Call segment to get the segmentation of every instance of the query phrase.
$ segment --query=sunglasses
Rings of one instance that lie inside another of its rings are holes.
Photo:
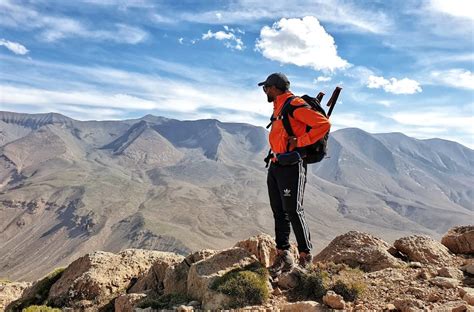
[[[267,90],[272,86],[270,85],[263,85],[263,90],[266,94]]]

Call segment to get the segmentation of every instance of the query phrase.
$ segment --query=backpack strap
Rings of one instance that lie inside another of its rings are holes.
[[[283,112],[286,108],[287,107],[292,105],[290,105],[291,101],[296,97],[294,96],[292,96],[288,98],[287,99],[283,105],[282,108],[279,113],[276,117],[272,116],[275,114],[272,114],[270,118],[270,122],[266,127],[266,129],[270,128],[272,124],[275,120],[281,120],[288,117],[284,117]]]
[[[287,106],[283,108],[281,113],[283,125],[288,135],[294,137],[295,135],[291,126],[290,119],[289,121],[289,117],[290,115],[293,119],[294,117],[294,111],[300,108],[311,108],[311,106],[306,103],[297,106],[291,105],[291,101]],[[287,151],[289,151],[289,143],[288,141],[287,147]],[[307,131],[308,131],[312,128],[307,126]]]

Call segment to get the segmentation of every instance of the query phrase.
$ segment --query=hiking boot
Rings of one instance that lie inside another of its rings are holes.
[[[300,255],[298,261],[298,266],[299,266],[306,269],[308,266],[312,264],[313,257],[312,256],[310,253],[300,253]]]
[[[273,264],[268,269],[271,275],[271,276],[275,276],[285,272],[289,272],[294,266],[294,261],[290,251],[288,250],[284,250],[282,251],[277,253],[277,255]]]

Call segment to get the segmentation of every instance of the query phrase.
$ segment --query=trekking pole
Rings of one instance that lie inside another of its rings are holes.
[[[339,96],[340,92],[342,89],[341,87],[337,86],[333,92],[327,104],[328,107],[330,107],[328,113],[327,112],[327,117],[329,118],[333,110]]]

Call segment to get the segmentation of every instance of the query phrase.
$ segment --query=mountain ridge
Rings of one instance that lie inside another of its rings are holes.
[[[263,160],[268,150],[267,132],[264,128],[241,123],[226,123],[215,120],[182,121],[149,115],[140,118],[115,121],[81,121],[57,116],[51,120],[44,116],[0,112],[0,233],[9,233],[0,237],[0,276],[29,279],[37,278],[53,265],[65,265],[81,252],[100,249],[114,251],[129,247],[167,250],[180,253],[206,248],[226,248],[230,242],[262,232],[273,232],[273,224],[266,186],[266,171]],[[309,166],[305,197],[305,211],[316,251],[334,237],[349,229],[361,230],[381,236],[388,241],[407,234],[426,234],[436,238],[453,226],[473,218],[474,151],[445,140],[419,140],[397,134],[371,134],[362,130],[349,128],[331,132],[328,157],[320,163]],[[45,262],[37,263],[24,255],[35,249]],[[50,249],[59,246],[57,254],[41,252]],[[12,163],[7,160],[12,155],[18,155]],[[46,123],[36,128],[40,121]]]

